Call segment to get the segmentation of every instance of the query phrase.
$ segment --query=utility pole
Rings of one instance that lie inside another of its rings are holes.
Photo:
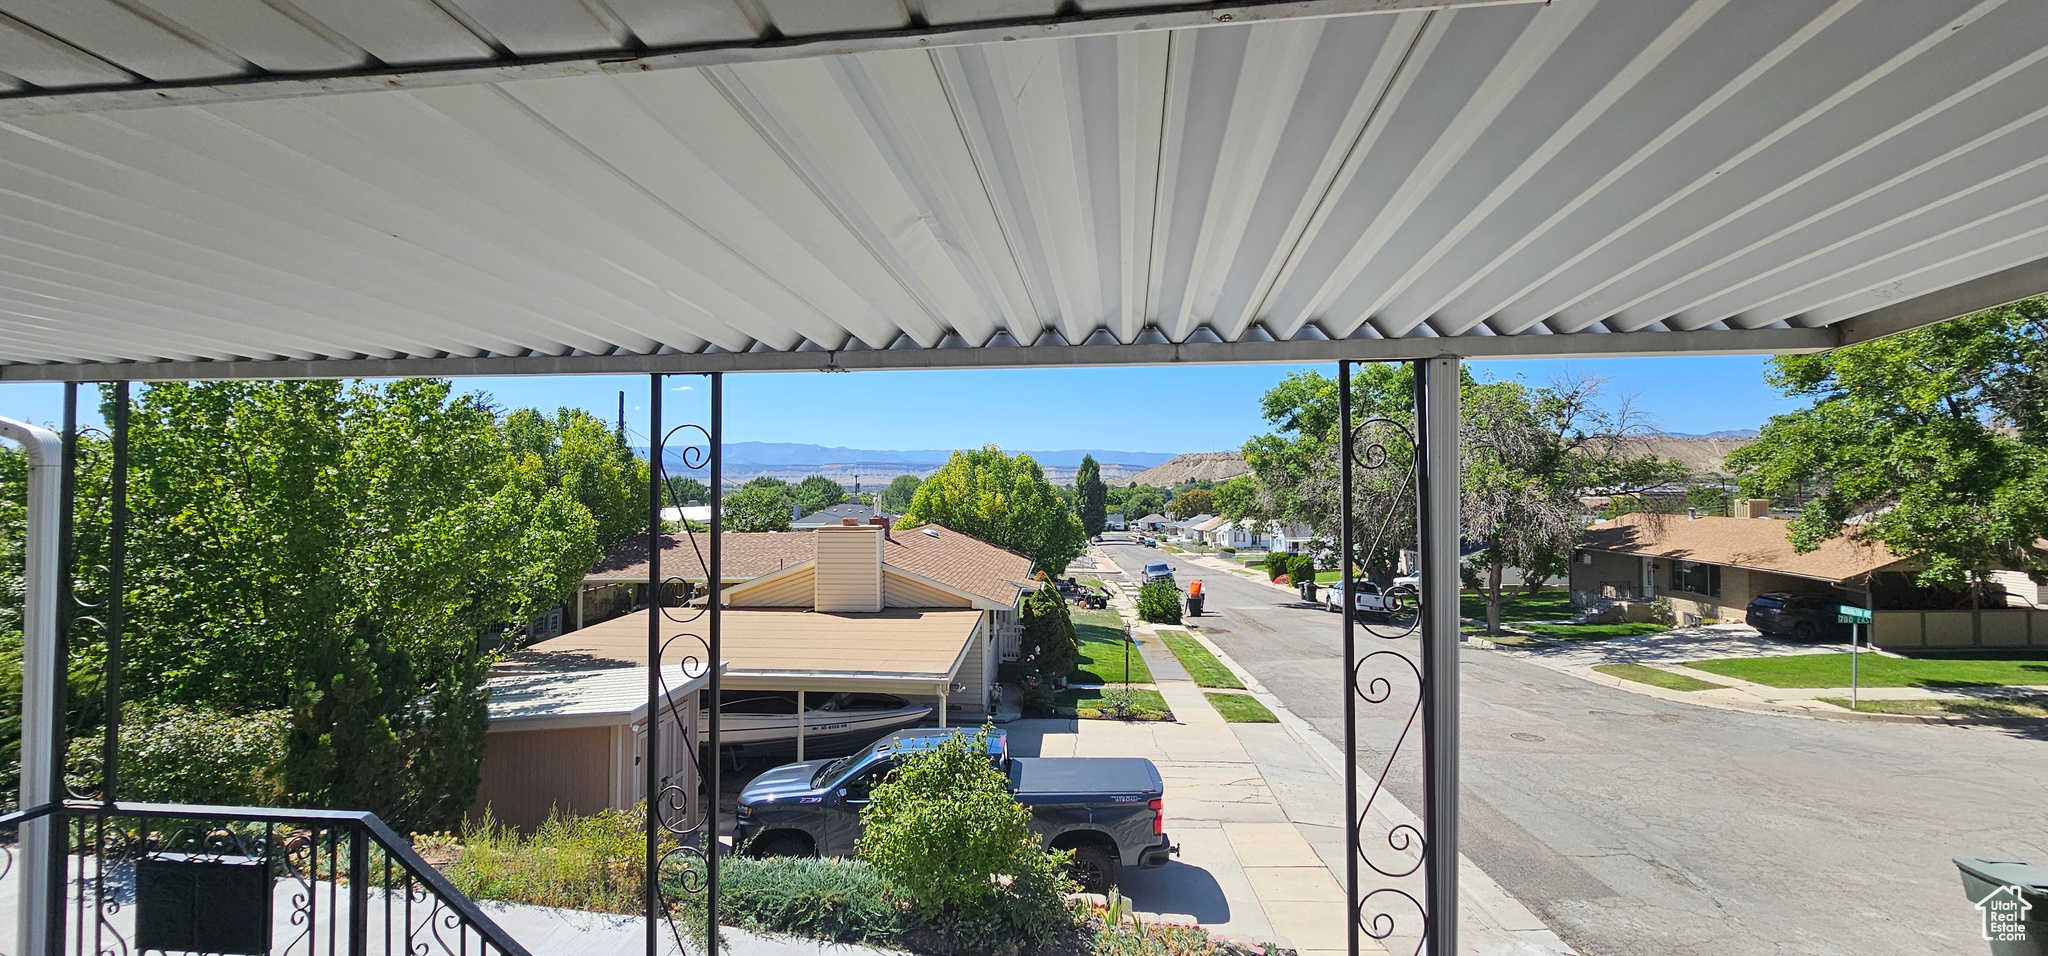
[[[622,442],[625,438],[625,408],[626,394],[624,390],[619,390],[618,395],[617,432]]]

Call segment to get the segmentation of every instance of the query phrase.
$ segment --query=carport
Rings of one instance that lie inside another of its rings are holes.
[[[1416,939],[1433,954],[1457,951],[1457,389],[1462,358],[1815,351],[1852,344],[2048,290],[2048,9],[2028,0],[1554,0],[1252,0],[1236,3],[1016,0],[13,0],[0,31],[0,382],[646,372],[660,444],[718,478],[725,373],[1248,362],[1416,362],[1422,574],[1416,715],[1427,780],[1423,832],[1358,832],[1377,787],[1351,780],[1351,937]],[[119,573],[107,613],[58,618],[66,524],[34,539],[24,803],[24,925],[28,953],[77,945],[90,897],[67,899],[49,828],[103,822],[113,807],[62,801],[51,696],[63,671],[59,628],[119,626]],[[720,657],[721,615],[714,601],[677,636],[649,615],[648,663]],[[709,375],[711,419],[661,429],[662,375]],[[1346,613],[1348,709],[1387,701],[1379,680],[1362,681]],[[1344,472],[1384,463],[1346,405]],[[71,467],[75,420],[63,440],[9,427],[49,463]],[[520,950],[459,899],[445,904],[491,949]],[[717,855],[678,823],[697,860],[715,901]],[[116,401],[114,487],[123,487],[124,405]],[[649,867],[669,801],[649,826]],[[1348,544],[1373,537],[1344,516]],[[704,566],[721,576],[716,532]]]

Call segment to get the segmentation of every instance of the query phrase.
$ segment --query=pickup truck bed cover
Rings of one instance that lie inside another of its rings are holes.
[[[1157,799],[1163,796],[1163,782],[1155,766],[1147,759],[1127,757],[1071,758],[1019,758],[1010,759],[1010,775],[1012,787],[1018,799],[1028,803],[1056,803],[1068,800],[1100,801],[1112,793],[1120,802],[1126,798],[1132,801]]]

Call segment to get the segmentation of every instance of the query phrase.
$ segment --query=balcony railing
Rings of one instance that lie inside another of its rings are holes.
[[[61,834],[63,892],[53,900],[46,952],[81,956],[170,952],[312,956],[529,956],[526,950],[414,851],[408,841],[368,812],[124,803],[74,803],[0,816],[0,874],[12,880],[57,879],[57,865],[46,874],[25,873],[15,851],[17,830],[29,819],[48,814]],[[35,950],[20,940],[7,956]]]

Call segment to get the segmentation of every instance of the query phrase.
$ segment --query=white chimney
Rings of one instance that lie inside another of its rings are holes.
[[[820,526],[815,533],[814,606],[819,612],[878,613],[883,607],[882,552],[883,527],[861,524],[858,519],[846,518],[842,524]]]

